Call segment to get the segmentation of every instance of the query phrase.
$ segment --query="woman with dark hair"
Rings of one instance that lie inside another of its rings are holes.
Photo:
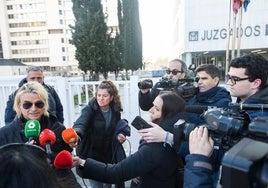
[[[13,188],[27,187],[31,187],[48,188],[46,187],[56,188],[60,187],[58,182],[57,177],[51,165],[47,162],[48,158],[47,154],[42,148],[35,145],[26,144],[20,143],[14,143],[12,144],[8,144],[0,147],[0,161],[1,159],[0,167],[1,179],[0,184],[0,188],[12,187]]]
[[[95,96],[82,111],[80,116],[74,124],[73,128],[75,129],[81,140],[81,142],[78,146],[77,150],[77,155],[83,159],[90,157],[91,158],[101,162],[108,163],[115,163],[122,160],[126,157],[124,150],[121,144],[126,140],[126,136],[130,136],[130,128],[126,120],[121,119],[121,113],[122,109],[119,92],[117,88],[113,82],[108,80],[103,80],[97,88]],[[100,188],[104,187],[107,188],[111,187],[111,184],[105,184],[105,183],[93,180],[90,180],[91,186],[93,188]],[[122,182],[117,182],[117,187],[124,188],[124,183]],[[83,177],[78,168],[77,173]]]
[[[164,142],[160,143],[148,143],[141,139],[138,151],[116,164],[106,164],[90,158],[84,160],[78,157],[74,157],[74,166],[78,166],[85,177],[109,183],[114,183],[129,180],[136,177],[140,177],[138,187],[149,188],[147,187],[161,188],[165,187],[174,188],[178,186],[177,177],[177,155],[174,149],[168,144]],[[150,123],[153,127],[155,123],[162,127],[165,131],[173,132],[173,125],[178,121],[179,117],[178,113],[184,110],[185,103],[183,99],[175,93],[170,92],[168,93],[160,94],[155,99],[153,103],[153,107],[149,110],[151,121]]]

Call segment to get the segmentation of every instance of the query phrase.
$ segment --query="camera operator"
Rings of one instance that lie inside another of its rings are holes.
[[[162,86],[160,82],[158,82],[153,86],[152,80],[147,80],[149,79],[145,80],[144,80],[139,92],[139,105],[142,110],[147,111],[153,106],[153,102],[156,97],[159,93],[160,91],[157,89]],[[166,71],[167,75],[167,79],[172,81],[173,82],[177,82],[178,79],[185,78],[187,74],[187,67],[184,61],[183,61],[179,59],[174,59],[169,62],[169,67]],[[151,90],[149,89],[152,88]]]
[[[220,79],[220,72],[218,68],[214,65],[210,64],[205,64],[197,67],[195,71],[197,76],[199,79],[197,83],[199,89],[199,93],[198,93],[189,100],[186,105],[186,111],[184,117],[186,121],[186,122],[193,123],[197,125],[202,125],[200,124],[206,123],[205,122],[204,118],[202,118],[200,110],[196,111],[195,110],[191,110],[191,107],[200,106],[208,106],[223,107],[227,107],[228,105],[232,100],[230,94],[225,88],[218,86]]]
[[[237,103],[242,104],[268,104],[268,86],[267,82],[268,72],[268,62],[263,56],[256,54],[249,54],[247,55],[233,59],[230,64],[230,69],[226,78],[226,82],[230,87],[230,92],[232,96],[237,97]],[[152,128],[139,131],[142,137],[148,142],[162,142],[167,139],[172,144],[173,138],[169,138],[165,139],[165,134],[162,130],[157,127]],[[209,158],[214,160],[210,162],[213,166],[217,166],[221,165],[221,161],[225,150],[220,150],[216,152],[214,149],[213,155],[216,155]],[[256,117],[264,116],[268,116],[268,111],[264,109],[259,110],[246,110],[246,112],[249,116],[251,121]],[[180,151],[186,151],[186,149],[182,147],[180,147]],[[173,135],[169,134],[170,137],[173,137]],[[215,187],[215,180],[214,185]],[[181,145],[184,146],[184,144]]]
[[[196,70],[196,74],[199,79],[198,83],[199,93],[190,99],[186,104],[186,110],[189,107],[209,106],[222,107],[228,107],[228,105],[231,101],[231,97],[228,91],[224,88],[218,86],[220,78],[220,74],[219,70],[215,65],[209,64],[199,66]],[[139,134],[148,142],[163,142],[166,137],[166,133],[162,130],[155,126],[154,128],[144,129],[139,131]],[[195,126],[204,124],[205,122],[204,118],[201,117],[203,112],[197,111],[199,112],[184,112],[180,114],[182,119],[189,123],[195,124]],[[213,177],[215,185],[218,183],[219,175],[219,169],[220,165],[215,161],[219,161],[218,156],[221,152],[215,151],[212,157],[215,162],[214,171],[214,175]],[[189,152],[189,146],[187,141],[183,141],[179,148],[175,148],[181,156],[185,157]],[[174,135],[169,134],[171,138]],[[175,144],[177,142],[175,138],[174,140]]]
[[[233,59],[230,64],[230,68],[228,73],[226,76],[226,82],[230,87],[230,92],[233,97],[237,97],[237,103],[244,104],[268,104],[268,61],[262,56],[258,54],[252,54],[244,55],[244,56]],[[264,110],[248,110],[246,111],[252,121],[256,116],[268,116],[268,112]]]
[[[199,78],[198,85],[199,89],[199,93],[190,99],[186,104],[186,108],[189,107],[198,106],[196,107],[203,106],[227,107],[231,101],[231,97],[228,91],[224,88],[218,86],[219,80],[219,69],[215,66],[211,64],[207,64],[199,66],[196,70],[196,74]],[[181,113],[181,117],[187,121],[185,122],[192,123],[198,125],[204,124],[205,120],[201,116],[202,112],[185,112]],[[157,134],[158,130],[157,131],[151,128],[139,131],[142,137],[145,137],[146,142],[155,142],[155,140],[160,140],[164,141],[165,137],[161,138],[158,137],[161,136]]]

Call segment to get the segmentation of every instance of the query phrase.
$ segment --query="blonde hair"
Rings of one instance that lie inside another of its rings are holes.
[[[45,88],[40,83],[36,82],[28,82],[21,86],[16,95],[14,101],[14,105],[13,107],[16,112],[18,117],[21,117],[22,115],[21,108],[20,110],[21,96],[24,95],[26,93],[31,93],[39,95],[39,98],[40,96],[42,102],[44,103],[44,107],[43,107],[45,110],[44,114],[45,116],[49,116],[48,109],[49,108],[48,101],[48,94]]]
[[[114,102],[115,107],[120,109],[121,111],[122,109],[122,107],[119,93],[117,88],[113,82],[108,80],[103,80],[105,81],[102,81],[98,87],[96,92],[95,95],[95,99],[97,96],[98,89],[106,89],[111,96],[113,96],[113,100],[110,102]]]

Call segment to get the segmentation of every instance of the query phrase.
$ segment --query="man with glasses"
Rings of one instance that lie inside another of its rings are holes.
[[[236,58],[231,61],[229,71],[226,77],[226,82],[230,88],[230,92],[233,97],[237,97],[237,103],[244,104],[268,104],[268,61],[262,56],[258,54],[250,54],[240,57]],[[247,114],[249,115],[251,120],[258,116],[268,116],[268,111],[264,109],[265,110],[259,109],[261,110],[247,110]]]
[[[242,105],[245,104],[260,104],[260,106],[263,104],[268,104],[268,61],[262,56],[258,54],[249,54],[241,57],[236,58],[231,61],[229,71],[226,77],[226,82],[230,88],[230,92],[233,97],[238,97],[236,102]],[[186,187],[199,187],[202,185],[206,185],[212,188],[212,163],[209,159],[213,146],[212,140],[208,138],[207,130],[204,130],[206,134],[202,133],[203,128],[196,128],[190,135],[190,140],[189,138],[191,155],[188,155],[186,159],[185,177],[184,181]],[[268,116],[268,111],[265,109],[258,110],[246,110],[246,112],[249,116],[251,121],[256,117],[263,116]],[[224,154],[223,152],[221,156],[220,154],[218,163],[221,163],[221,159]],[[195,164],[203,164],[203,166],[197,165]],[[191,181],[194,179],[196,181]]]
[[[169,62],[169,67],[166,71],[168,81],[169,80],[173,83],[177,83],[178,79],[185,78],[187,75],[187,67],[185,63],[185,62],[179,59],[174,59]],[[147,111],[153,106],[153,102],[156,97],[159,93],[160,91],[161,90],[157,89],[161,87],[161,82],[157,82],[150,91],[150,88],[142,89],[140,89],[139,94],[139,104],[141,109],[145,111]]]
[[[180,113],[181,119],[184,119],[187,123],[191,123],[196,126],[201,125],[206,123],[202,115],[203,111],[190,111],[190,108],[194,110],[198,107],[205,107],[209,106],[220,107],[226,108],[232,100],[229,92],[225,88],[218,86],[220,79],[220,72],[218,68],[214,65],[210,64],[205,64],[197,67],[195,71],[198,78],[199,78],[197,84],[200,91],[186,103],[186,112]],[[167,140],[171,139],[171,143],[174,142],[176,146],[175,148],[181,157],[185,158],[189,153],[189,145],[187,141],[184,141],[178,144],[178,131],[171,133],[167,133],[162,129],[158,126],[154,126],[153,128],[145,129],[139,131],[142,138],[148,142],[164,142]],[[213,180],[214,184],[217,185],[219,176],[219,170],[220,164],[214,163]],[[212,161],[216,161],[217,159],[216,155],[219,153],[216,150],[211,159]],[[172,136],[175,135],[175,138]]]
[[[20,81],[19,86],[20,87],[25,83],[32,81],[34,81],[38,82],[43,85],[46,90],[47,90],[49,99],[49,111],[50,115],[57,117],[60,122],[63,123],[64,119],[63,114],[63,107],[61,103],[60,99],[54,88],[44,83],[44,79],[43,70],[38,66],[31,66],[26,69],[27,75],[24,79]],[[5,111],[5,125],[9,125],[12,122],[16,115],[16,113],[13,108],[14,100],[14,98],[18,90],[14,91],[9,97]]]

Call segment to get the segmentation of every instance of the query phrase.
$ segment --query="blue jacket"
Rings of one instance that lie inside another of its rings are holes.
[[[61,103],[60,99],[54,88],[44,83],[43,85],[46,90],[47,90],[48,94],[49,111],[50,115],[57,117],[58,121],[62,123],[64,122],[63,111],[63,107]],[[16,94],[19,89],[18,89],[15,91],[10,95],[9,96],[6,107],[5,112],[5,125],[9,125],[12,122],[16,115],[16,113],[13,108],[14,103],[14,99]],[[20,81],[19,86],[20,87],[25,83],[27,83],[26,77]]]
[[[243,104],[268,104],[268,84],[267,86],[263,88],[247,99],[245,100]],[[249,116],[251,121],[256,117],[261,116],[268,116],[268,110],[264,110],[266,109],[262,110],[246,110],[246,111]],[[241,101],[240,98],[237,98],[237,102],[239,103]]]
[[[186,105],[187,106],[212,106],[221,108],[221,107],[225,108],[229,106],[228,105],[232,100],[230,94],[225,88],[217,86],[217,87],[212,88],[209,90],[204,92],[200,92],[189,100]],[[192,112],[194,113],[189,112],[185,112],[185,118],[186,122],[193,123],[197,125],[200,125],[205,123],[205,121],[202,117],[200,113],[198,113]]]
[[[211,164],[210,158],[207,157],[202,155],[195,154],[191,154],[186,156],[186,165],[184,171],[184,188],[213,188],[213,181],[212,177],[213,173],[213,168]]]

